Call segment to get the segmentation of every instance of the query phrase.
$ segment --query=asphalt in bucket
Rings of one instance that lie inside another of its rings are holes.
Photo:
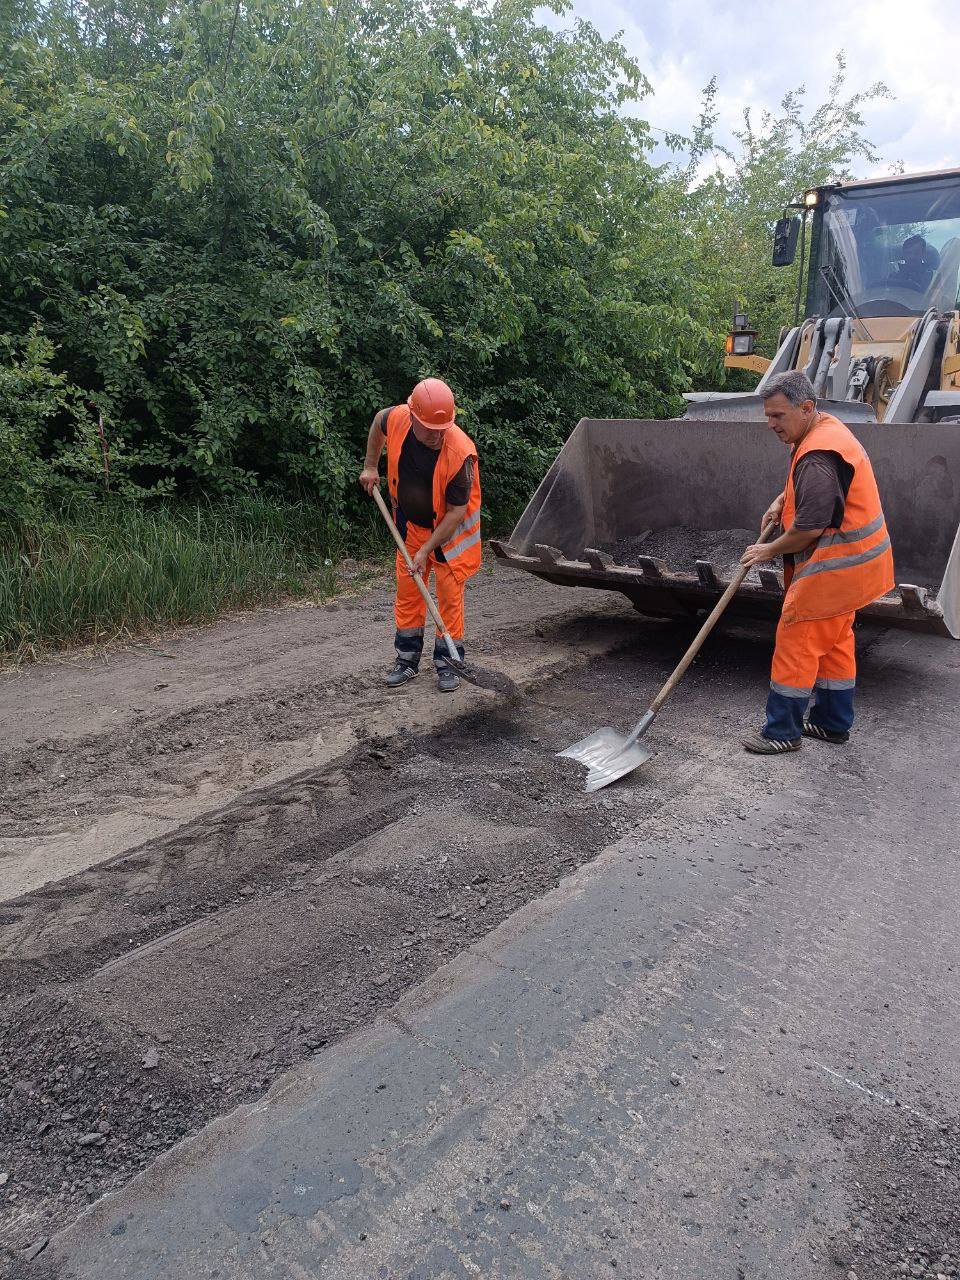
[[[618,563],[629,566],[638,566],[641,555],[664,560],[672,573],[695,575],[697,560],[709,561],[722,579],[731,579],[740,567],[740,559],[747,546],[757,541],[759,533],[745,529],[701,530],[686,526],[675,526],[625,538],[613,543],[605,544],[602,549],[608,551]],[[747,576],[748,581],[757,581],[757,571],[753,568]]]

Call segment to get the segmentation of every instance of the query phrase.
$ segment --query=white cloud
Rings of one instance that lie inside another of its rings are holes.
[[[625,43],[652,83],[655,93],[641,105],[640,113],[659,129],[687,133],[696,119],[701,91],[713,75],[717,76],[721,136],[728,136],[739,124],[742,107],[775,109],[786,91],[805,84],[810,105],[821,102],[835,68],[835,54],[843,49],[848,63],[847,91],[861,91],[877,80],[885,81],[896,101],[877,101],[865,107],[866,132],[882,158],[881,173],[902,160],[907,172],[960,165],[960,78],[957,74],[955,18],[942,0],[915,0],[906,8],[900,0],[861,0],[845,7],[832,0],[809,0],[801,7],[783,0],[755,0],[749,5],[731,0],[633,0],[574,0],[574,13],[593,22],[605,36],[622,29]]]

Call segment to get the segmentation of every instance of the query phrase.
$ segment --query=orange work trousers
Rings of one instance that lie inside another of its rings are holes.
[[[395,609],[396,633],[395,645],[398,659],[415,668],[419,663],[422,652],[427,613],[426,604],[398,549],[396,557],[396,586]],[[431,553],[425,578],[428,588],[432,575],[436,586],[435,593],[441,616],[462,657],[465,620],[464,609],[464,592],[466,577]],[[407,522],[404,541],[411,557],[419,550],[431,535],[431,530]],[[434,649],[434,663],[439,667],[445,665],[447,654],[445,643],[438,631]]]
[[[801,737],[806,709],[812,695],[815,700],[808,717],[813,724],[835,733],[848,732],[854,722],[853,704],[856,681],[855,639],[853,629],[855,612],[824,619],[790,622],[780,621],[777,631],[767,706],[767,720],[763,733],[768,739],[795,740]]]

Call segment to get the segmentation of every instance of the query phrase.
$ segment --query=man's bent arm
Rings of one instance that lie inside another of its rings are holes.
[[[380,425],[380,414],[373,419],[368,435],[365,462],[365,468],[377,468],[386,442],[386,436]]]
[[[430,554],[439,546],[449,539],[463,519],[467,510],[467,504],[449,508],[443,518],[438,524],[424,545],[423,549],[426,554]]]
[[[794,554],[813,544],[822,536],[824,529],[815,530],[805,529],[800,530],[794,526],[770,543],[754,544],[747,548],[740,562],[750,566],[787,554]]]

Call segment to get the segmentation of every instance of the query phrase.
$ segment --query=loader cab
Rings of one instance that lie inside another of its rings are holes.
[[[800,254],[794,327],[785,329],[764,377],[789,368],[803,369],[810,376],[818,396],[832,398],[848,412],[853,404],[867,407],[879,422],[960,422],[960,169],[933,173],[828,185],[806,191],[801,201],[790,206],[775,228],[773,264],[786,265],[794,261],[799,228]],[[801,302],[805,288],[806,307],[801,319]],[[724,363],[738,368],[734,357]],[[789,212],[800,209],[801,219]]]
[[[860,182],[824,187],[808,194],[813,211],[809,272],[807,278],[807,315],[846,316],[853,311],[863,317],[921,316],[931,309],[943,314],[957,310],[960,290],[960,170],[936,175]]]

